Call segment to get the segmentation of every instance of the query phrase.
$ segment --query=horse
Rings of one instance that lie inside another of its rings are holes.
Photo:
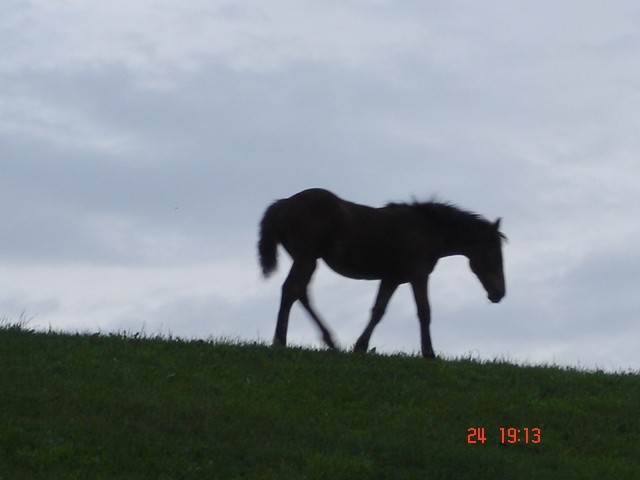
[[[337,349],[332,334],[310,304],[308,286],[320,258],[338,274],[354,279],[379,280],[380,284],[369,322],[355,344],[353,352],[366,352],[374,329],[383,317],[389,301],[399,285],[409,283],[415,299],[421,334],[421,353],[424,358],[435,358],[429,328],[431,315],[427,292],[428,278],[440,258],[461,254],[468,258],[471,271],[477,276],[491,302],[498,303],[506,294],[503,269],[502,240],[507,238],[499,231],[501,219],[491,222],[477,214],[462,209],[453,204],[435,201],[403,203],[390,203],[383,207],[376,208],[347,201],[324,189],[316,188],[302,191],[288,198],[276,201],[267,208],[261,220],[258,245],[259,260],[265,279],[277,269],[278,244],[285,248],[293,261],[289,274],[283,284],[273,346],[286,346],[288,322],[291,308],[299,300],[320,330],[325,344],[332,349]]]

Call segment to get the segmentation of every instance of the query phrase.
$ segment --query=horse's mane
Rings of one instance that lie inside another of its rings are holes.
[[[458,232],[474,236],[480,235],[495,231],[495,224],[477,213],[464,209],[455,204],[432,199],[425,202],[414,201],[405,203],[390,203],[386,206],[394,209],[398,208],[403,209],[407,209],[418,212],[423,218],[431,223],[437,224],[449,229],[453,229]],[[501,238],[506,239],[505,235],[499,232]]]

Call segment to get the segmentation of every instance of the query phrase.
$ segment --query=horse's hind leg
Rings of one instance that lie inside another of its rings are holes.
[[[324,341],[330,348],[336,348],[331,334],[319,317],[311,307],[307,292],[307,287],[316,268],[316,260],[295,260],[292,266],[288,276],[282,287],[282,295],[273,345],[285,346],[286,342],[288,323],[291,307],[296,300],[300,300],[302,304],[311,316],[322,332]]]
[[[288,322],[291,308],[296,299],[294,293],[291,291],[292,287],[290,280],[292,276],[290,271],[290,273],[282,287],[282,291],[280,307],[278,312],[276,328],[273,341],[273,346],[286,346],[287,339]]]
[[[335,343],[333,340],[332,335],[315,312],[311,306],[308,297],[306,290],[300,299],[303,305],[321,331],[323,336],[323,340],[327,346],[332,349],[336,349]]]

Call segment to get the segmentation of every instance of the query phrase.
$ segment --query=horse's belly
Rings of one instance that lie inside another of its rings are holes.
[[[351,262],[336,262],[329,258],[324,258],[325,263],[333,270],[337,273],[343,276],[354,279],[374,280],[382,278],[381,274],[373,269]]]
[[[323,259],[328,266],[337,273],[346,277],[357,279],[375,280],[385,278],[397,277],[399,262],[393,261],[386,256],[381,254],[373,254],[365,249],[355,251],[351,250],[337,250],[332,254],[324,256]],[[403,281],[399,277],[398,281]]]

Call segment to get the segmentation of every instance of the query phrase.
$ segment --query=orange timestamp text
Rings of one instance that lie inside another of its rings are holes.
[[[542,440],[542,433],[540,428],[536,427],[522,427],[518,428],[512,427],[499,427],[498,432],[499,443],[504,444],[540,444]],[[467,444],[484,444],[487,440],[486,427],[468,427]]]

